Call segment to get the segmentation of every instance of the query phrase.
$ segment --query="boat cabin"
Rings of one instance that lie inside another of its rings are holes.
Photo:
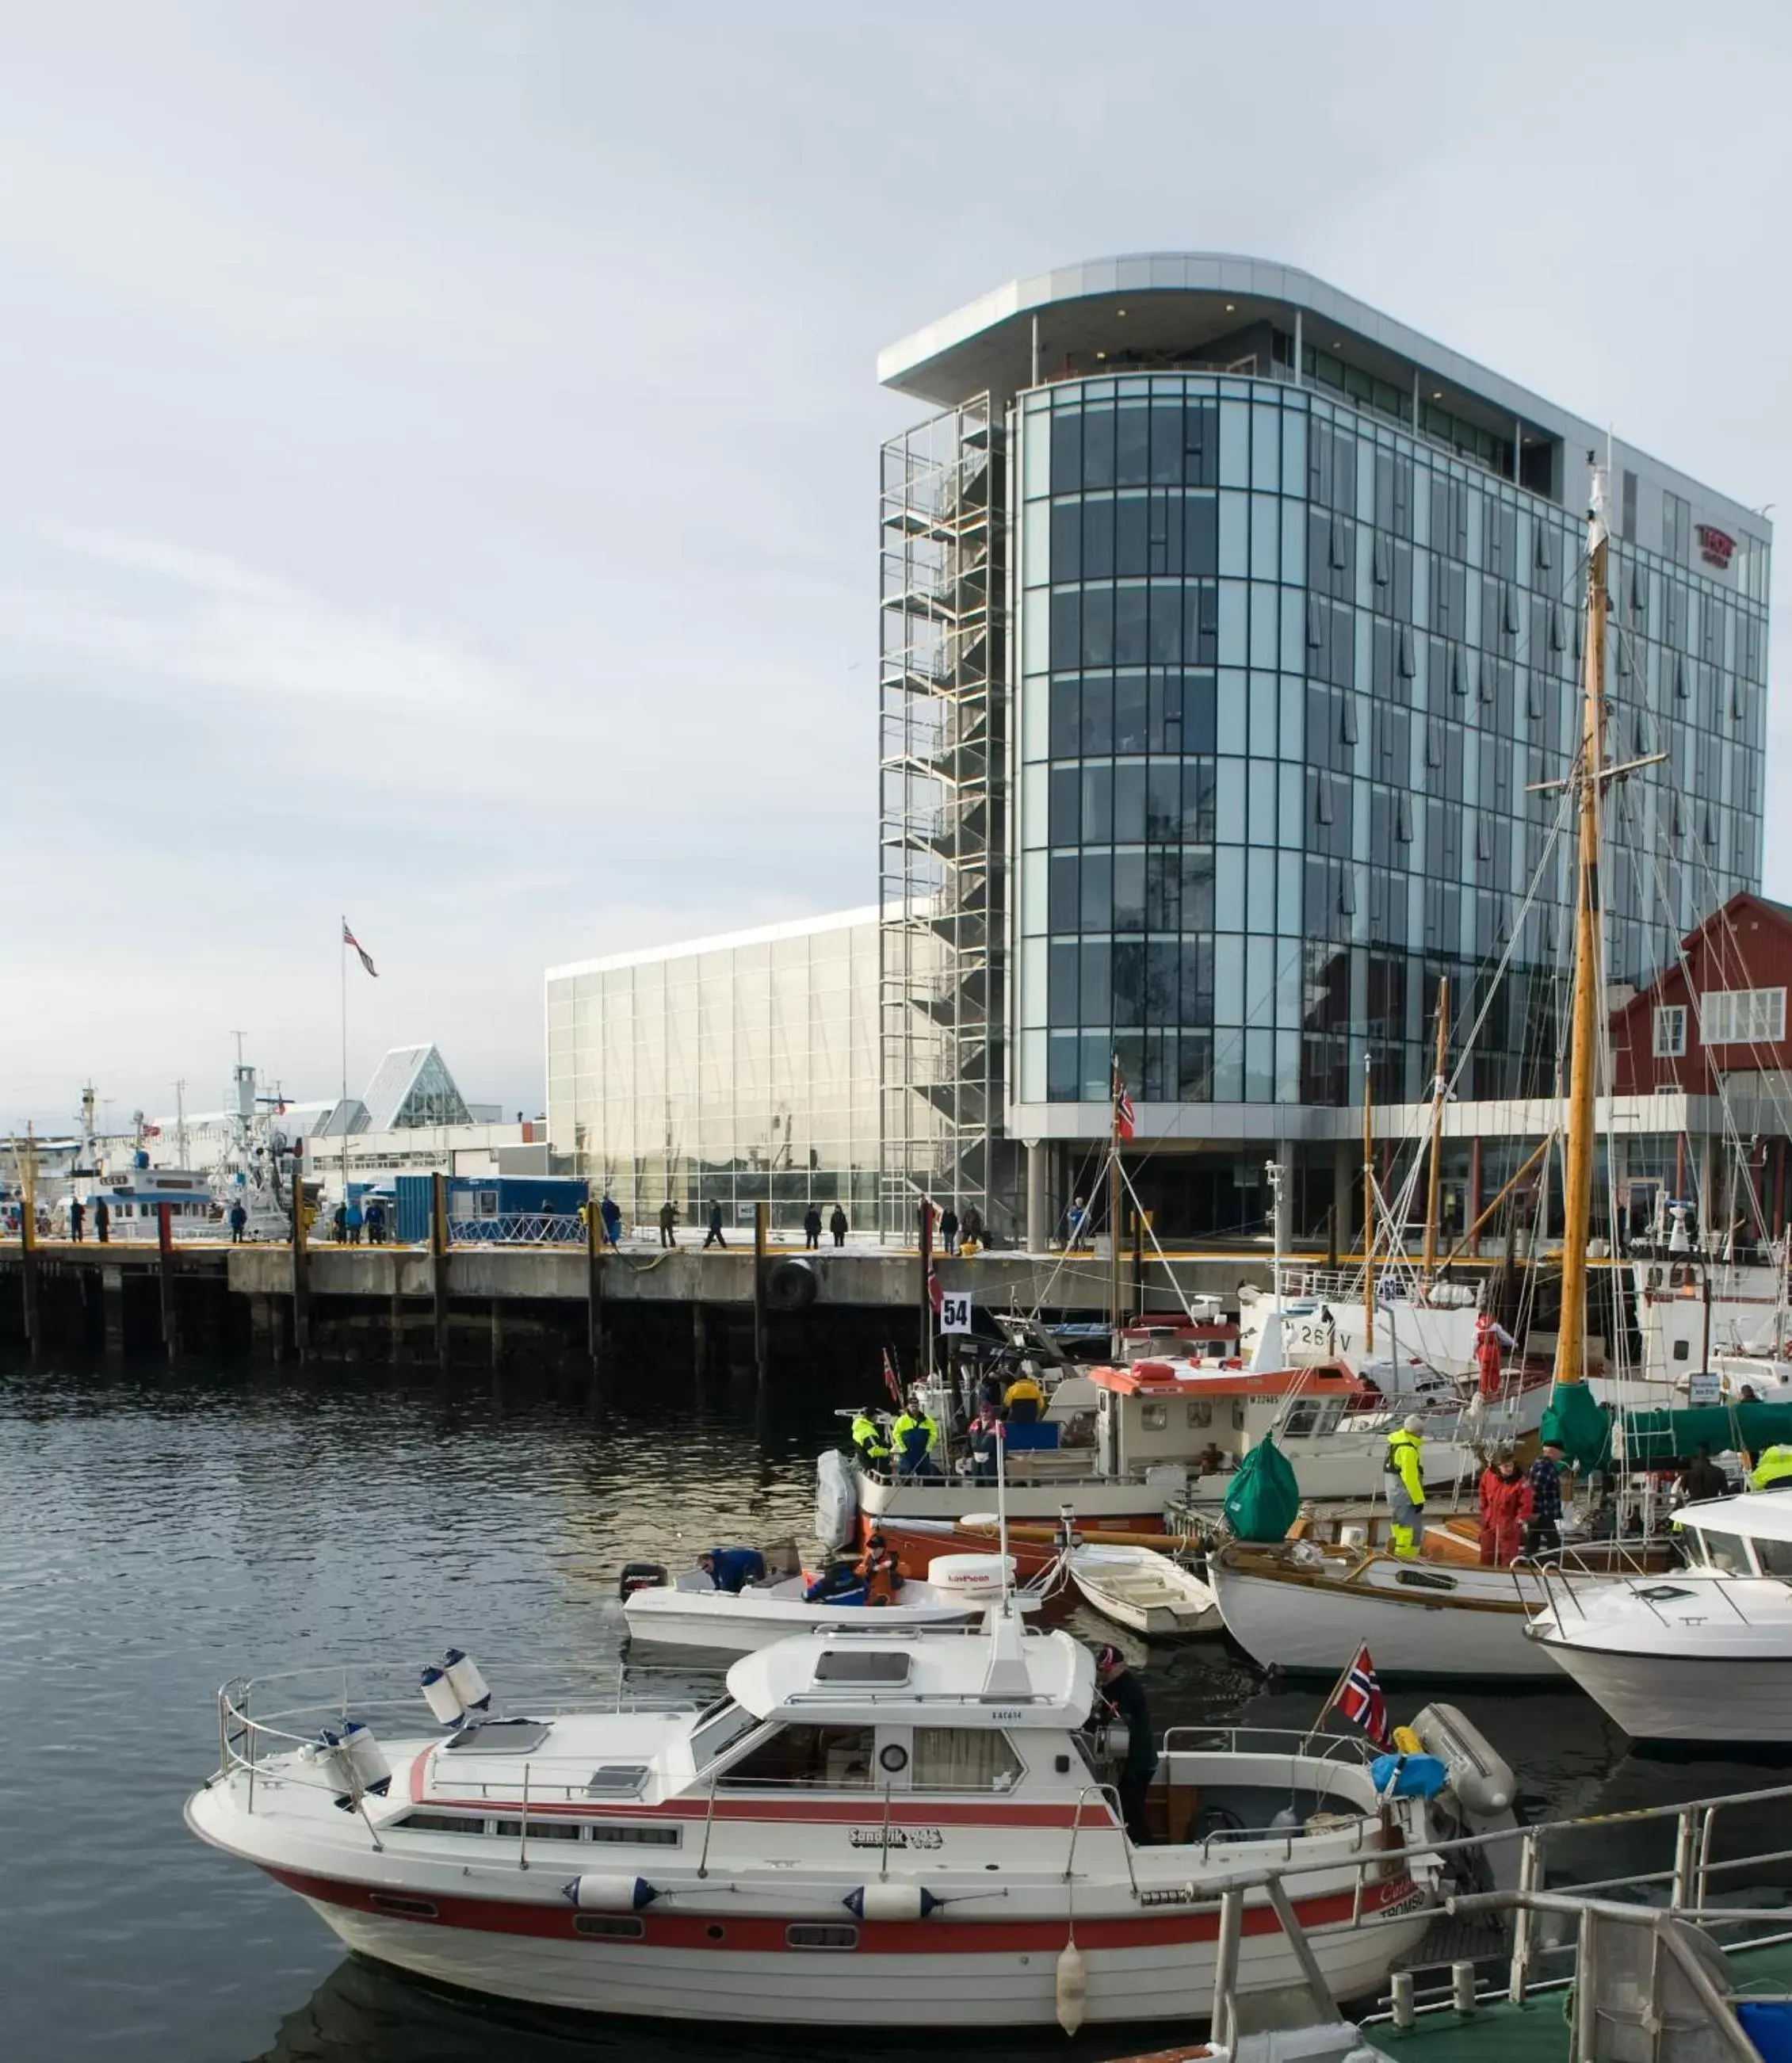
[[[1268,1432],[1290,1442],[1326,1436],[1340,1430],[1348,1413],[1381,1404],[1380,1394],[1340,1364],[1260,1373],[1187,1360],[1139,1360],[1127,1365],[1096,1369],[1089,1377],[1098,1393],[1096,1450],[1098,1470],[1103,1474],[1127,1475],[1171,1461],[1199,1465],[1201,1474],[1228,1472]]]
[[[1689,1569],[1718,1575],[1758,1576],[1792,1582],[1792,1492],[1775,1489],[1689,1505],[1671,1522],[1679,1536]]]

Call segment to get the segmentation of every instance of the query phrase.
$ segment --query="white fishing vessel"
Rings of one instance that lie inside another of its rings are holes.
[[[1687,1554],[1684,1569],[1589,1586],[1566,1570],[1549,1576],[1547,1609],[1529,1629],[1529,1645],[1569,1674],[1633,1739],[1704,1743],[1792,1743],[1792,1493],[1770,1490],[1689,1506],[1675,1519]]]
[[[900,1632],[926,1627],[960,1625],[980,1617],[1001,1588],[1001,1559],[995,1555],[938,1555],[942,1581],[907,1579],[890,1603],[878,1605],[838,1599],[808,1599],[812,1578],[801,1573],[745,1586],[737,1593],[717,1588],[712,1576],[700,1568],[677,1577],[635,1582],[624,1596],[624,1613],[630,1643],[677,1647],[743,1655],[798,1633],[828,1628]]]
[[[1271,1861],[1289,1870],[1292,1908],[1325,1981],[1346,1997],[1373,1988],[1430,1925],[1441,1872],[1427,1845],[1452,1825],[1449,1800],[1383,1795],[1360,1739],[1199,1733],[1168,1736],[1143,1815],[1161,1841],[1135,1846],[1115,1806],[1115,1739],[1098,1723],[1094,1659],[1066,1634],[1031,1635],[999,1608],[971,1631],[806,1635],[737,1661],[723,1698],[701,1711],[500,1707],[462,1655],[425,1674],[435,1730],[360,1699],[330,1671],[315,1708],[281,1680],[230,1683],[219,1697],[221,1767],[187,1803],[192,1831],[295,1891],[356,1952],[468,1990],[561,2009],[703,2021],[906,2029],[1189,2021],[1209,2011],[1222,1957],[1242,1993],[1300,1981],[1300,1944],[1279,1924],[1266,1890],[1238,1892],[1240,1877]],[[392,1727],[382,1746],[364,1720]]]
[[[1124,1546],[1091,1545],[1072,1549],[1067,1566],[1071,1582],[1085,1602],[1101,1615],[1148,1638],[1171,1639],[1218,1633],[1223,1629],[1215,1594],[1208,1584],[1169,1556],[1152,1549]]]

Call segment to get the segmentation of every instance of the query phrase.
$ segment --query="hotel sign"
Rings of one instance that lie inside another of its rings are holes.
[[[1696,533],[1701,557],[1707,564],[1724,570],[1729,569],[1735,548],[1735,540],[1725,532],[1712,525],[1702,524],[1697,526]]]

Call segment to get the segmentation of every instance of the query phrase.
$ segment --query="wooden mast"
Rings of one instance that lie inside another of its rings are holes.
[[[1565,1214],[1559,1329],[1553,1380],[1558,1385],[1580,1383],[1585,1375],[1587,1268],[1595,1139],[1594,1108],[1603,975],[1598,869],[1609,543],[1606,520],[1607,485],[1603,471],[1595,467],[1588,531],[1589,550],[1584,645],[1582,741],[1578,774],[1579,833],[1570,1068],[1564,1184]]]
[[[1435,1277],[1436,1265],[1442,1119],[1445,1096],[1449,984],[1448,975],[1440,977],[1436,1014],[1436,1037],[1427,1205],[1423,1261],[1424,1277],[1428,1283]]]
[[[1365,1355],[1374,1349],[1374,1248],[1376,1237],[1372,1118],[1372,1065],[1369,1054],[1365,1050],[1363,1098],[1363,1164],[1364,1253],[1363,1288]]]

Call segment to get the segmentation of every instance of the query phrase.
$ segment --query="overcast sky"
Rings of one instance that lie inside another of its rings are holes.
[[[870,899],[875,890],[876,447],[918,412],[875,384],[877,349],[1015,275],[1117,251],[1228,249],[1294,262],[1754,506],[1792,497],[1787,247],[1792,12],[1782,6],[1239,6],[640,4],[58,5],[5,10],[0,115],[0,1122],[66,1122],[88,1076],[113,1109],[216,1107],[239,1027],[250,1056],[292,1093],[329,1093],[339,1077],[337,915],[344,910],[380,971],[352,976],[349,1075],[356,1091],[388,1044],[434,1039],[471,1097],[539,1107],[545,965]],[[1792,892],[1792,845],[1773,806],[1788,743],[1782,625],[1774,669],[1766,886]]]

